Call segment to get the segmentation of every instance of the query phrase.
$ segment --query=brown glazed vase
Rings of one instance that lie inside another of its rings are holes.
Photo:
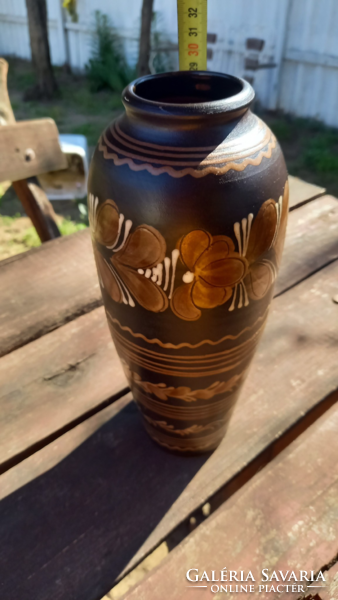
[[[266,321],[284,243],[288,209],[287,171],[281,150],[272,132],[249,108],[255,95],[251,86],[243,80],[224,74],[209,72],[176,72],[140,78],[123,91],[124,114],[110,124],[99,140],[91,165],[89,180],[89,214],[95,258],[109,327],[147,431],[154,440],[166,448],[185,453],[211,451],[221,441]]]

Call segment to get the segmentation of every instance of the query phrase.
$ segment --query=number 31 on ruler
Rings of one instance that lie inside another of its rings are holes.
[[[207,0],[177,0],[178,10],[178,25],[179,47],[179,66],[180,70],[206,70],[207,66]]]

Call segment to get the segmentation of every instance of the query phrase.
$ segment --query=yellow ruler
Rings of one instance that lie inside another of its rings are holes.
[[[180,70],[207,70],[207,0],[177,0],[178,16],[179,59],[179,66]]]

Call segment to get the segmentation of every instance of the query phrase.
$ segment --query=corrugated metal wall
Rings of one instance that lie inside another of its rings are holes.
[[[278,106],[287,112],[302,116],[316,118],[330,125],[338,126],[338,0],[293,0],[290,7],[287,30],[287,35],[280,81]]]
[[[299,116],[316,118],[330,125],[338,126],[338,0],[235,0],[208,0],[208,31],[216,35],[216,42],[209,44],[209,51],[213,54],[208,63],[208,68],[247,77],[252,81],[259,101],[264,107],[272,109],[279,108]],[[137,61],[138,38],[142,0],[78,0],[79,23],[73,23],[62,15],[61,0],[47,0],[51,52],[53,64],[64,64],[68,51],[71,67],[82,70],[90,58],[95,9],[107,14],[124,39],[128,59],[132,64]],[[0,0],[0,54],[30,58],[30,53],[25,0]],[[155,0],[155,10],[159,17],[159,26],[173,42],[177,44],[176,0]],[[265,42],[261,51],[248,48],[247,40],[251,38]],[[259,67],[256,71],[253,67],[257,62]]]

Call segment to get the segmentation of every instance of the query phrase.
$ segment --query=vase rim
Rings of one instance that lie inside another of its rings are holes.
[[[209,71],[175,71],[158,74],[143,76],[131,82],[124,90],[122,94],[122,99],[125,109],[165,117],[197,117],[213,115],[228,114],[229,116],[244,112],[250,105],[254,99],[255,93],[251,85],[245,80],[228,74]]]

